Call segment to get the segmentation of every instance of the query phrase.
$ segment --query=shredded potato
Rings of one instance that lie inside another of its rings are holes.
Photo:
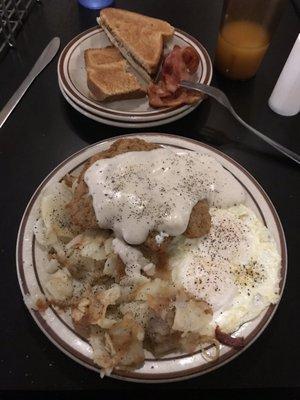
[[[65,182],[47,190],[41,202],[41,215],[35,226],[35,235],[38,242],[48,253],[49,261],[45,268],[47,279],[44,284],[48,300],[58,307],[63,306],[65,310],[69,308],[75,329],[88,338],[93,350],[95,363],[100,366],[102,376],[110,374],[114,368],[137,368],[143,365],[145,357],[144,352],[146,348],[158,357],[173,351],[193,352],[197,349],[202,351],[203,357],[210,360],[217,358],[219,350],[218,342],[212,337],[203,336],[211,318],[209,306],[205,303],[190,298],[174,286],[171,273],[160,274],[151,258],[151,249],[148,248],[145,258],[140,249],[131,247],[135,265],[129,265],[126,256],[127,246],[120,246],[111,232],[98,229],[87,230],[79,232],[72,224],[66,211],[66,204],[72,197],[78,180],[74,177],[68,176]],[[167,267],[168,253],[159,253],[158,266],[162,258]],[[170,253],[176,241],[170,243]],[[116,242],[119,246],[116,253]],[[207,350],[206,346],[214,347]]]

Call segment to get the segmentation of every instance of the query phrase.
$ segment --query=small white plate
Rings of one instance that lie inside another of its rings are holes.
[[[116,137],[98,143],[85,148],[65,160],[48,175],[37,189],[29,202],[22,219],[18,233],[16,254],[17,262],[17,270],[20,287],[25,300],[30,293],[33,297],[44,293],[43,284],[43,273],[47,254],[36,242],[33,232],[33,227],[39,214],[41,194],[43,190],[54,183],[59,181],[68,173],[78,170],[86,160],[96,153],[107,149],[116,138]],[[242,350],[237,350],[221,345],[219,360],[212,362],[206,362],[199,351],[191,355],[181,354],[171,354],[161,359],[154,359],[147,356],[144,366],[140,369],[129,371],[116,369],[111,376],[118,379],[140,382],[149,382],[153,383],[174,381],[186,379],[207,373],[225,364],[239,355],[246,349],[259,337],[270,321],[276,310],[278,304],[270,306],[255,319],[245,324],[239,329],[238,334],[245,337],[246,345]],[[284,234],[279,218],[274,207],[269,198],[255,179],[241,166],[231,158],[217,150],[205,144],[189,139],[173,135],[152,133],[148,134],[126,135],[122,137],[138,137],[165,146],[180,150],[184,149],[212,155],[237,179],[247,192],[246,205],[252,209],[268,228],[276,241],[277,247],[282,259],[280,290],[280,297],[284,289],[287,267],[287,252]],[[54,307],[50,307],[43,313],[28,308],[32,316],[45,335],[62,351],[77,362],[91,369],[99,372],[99,368],[92,362],[92,349],[85,339],[76,332],[67,316],[59,313]]]
[[[84,32],[77,36],[65,47],[60,56],[57,69],[59,81],[62,88],[69,98],[81,108],[93,114],[106,119],[130,122],[141,122],[158,121],[162,119],[167,118],[196,106],[186,105],[177,107],[156,109],[149,106],[147,97],[139,99],[126,100],[110,102],[97,102],[91,95],[87,86],[87,80],[84,59],[84,49],[104,47],[110,45],[108,38],[102,29],[98,27],[94,27]],[[210,84],[212,76],[212,64],[209,55],[203,46],[194,38],[186,33],[176,29],[174,36],[165,49],[167,53],[174,45],[185,46],[189,45],[194,47],[200,57],[200,61],[199,66],[194,78],[198,82]],[[202,100],[200,100],[196,105],[200,104]]]
[[[89,112],[82,108],[77,104],[70,98],[68,96],[64,91],[62,87],[60,80],[59,82],[59,86],[62,94],[68,103],[76,110],[83,115],[95,121],[108,125],[127,128],[135,129],[151,127],[160,126],[177,120],[188,114],[194,110],[197,106],[197,104],[183,111],[168,118],[161,119],[157,121],[141,122],[128,122],[108,119]]]

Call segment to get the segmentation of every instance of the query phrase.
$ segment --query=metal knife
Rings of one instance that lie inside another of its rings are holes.
[[[2,127],[9,116],[29,87],[35,79],[40,73],[50,62],[56,54],[60,46],[60,40],[58,37],[54,37],[49,43],[44,50],[23,82],[16,91],[4,107],[0,112],[0,128]]]

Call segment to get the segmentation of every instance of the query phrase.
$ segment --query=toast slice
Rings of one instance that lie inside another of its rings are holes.
[[[174,28],[167,22],[128,11],[114,8],[106,8],[100,11],[100,16],[98,20],[111,42],[116,46],[127,60],[146,81],[150,82],[157,72],[163,53],[164,43],[174,35]]]
[[[86,68],[96,68],[100,65],[120,61],[124,59],[123,57],[117,48],[113,46],[108,46],[110,47],[102,48],[92,48],[85,50],[84,55],[85,62]]]
[[[101,56],[98,57],[97,53],[93,49],[93,53],[85,53],[87,61],[87,65],[91,65],[91,58],[92,60],[92,68],[87,66],[87,86],[94,97],[99,101],[112,101],[144,97],[146,93],[134,75],[127,71],[128,65],[125,59],[107,63],[102,62]],[[96,58],[100,59],[100,63],[95,63]],[[102,49],[98,49],[100,54]]]

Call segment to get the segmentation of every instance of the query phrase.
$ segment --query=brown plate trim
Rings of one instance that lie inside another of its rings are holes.
[[[163,115],[171,111],[182,108],[187,109],[187,105],[183,106],[171,107],[158,110],[154,110],[150,112],[131,112],[112,110],[102,107],[99,103],[92,99],[87,97],[77,89],[69,74],[69,61],[71,54],[75,51],[76,47],[73,50],[68,59],[67,64],[68,77],[74,86],[75,90],[71,87],[66,79],[63,68],[65,61],[66,55],[70,48],[78,41],[78,45],[87,39],[86,36],[83,40],[82,37],[89,33],[92,33],[89,37],[97,34],[103,31],[103,29],[99,27],[93,27],[83,32],[70,41],[63,50],[58,61],[58,74],[65,88],[76,98],[78,102],[82,103],[91,108],[93,107],[97,110],[99,110],[107,114],[110,114],[118,116],[128,117],[133,115],[140,118],[159,115],[157,116]],[[212,77],[212,62],[206,50],[200,42],[190,35],[183,31],[176,29],[177,32],[189,39],[199,48],[205,58],[207,69],[207,74],[204,81],[205,84],[209,84]],[[204,71],[202,60],[200,58],[202,73],[200,80],[202,79]],[[90,101],[88,102],[80,97],[76,92],[76,90],[83,96]],[[180,39],[184,40],[186,39],[182,38]],[[89,103],[93,102],[93,104]]]
[[[195,110],[202,100],[199,102],[190,106],[187,108],[183,108],[183,110],[171,115],[152,120],[136,120],[114,119],[102,116],[98,112],[97,114],[87,110],[82,107],[77,103],[67,94],[62,87],[62,84],[59,83],[59,87],[62,94],[65,99],[70,106],[80,113],[85,117],[97,122],[100,123],[116,127],[122,127],[134,129],[143,129],[149,127],[153,127],[173,122],[186,116]]]
[[[64,90],[60,84],[60,89],[64,98],[71,107],[78,112],[80,112],[84,117],[89,118],[96,122],[113,126],[117,127],[116,122],[120,126],[127,128],[135,129],[144,128],[148,126],[154,126],[153,124],[158,125],[158,121],[160,125],[170,123],[182,118],[190,113],[194,111],[198,104],[191,105],[189,111],[185,108],[181,111],[173,115],[169,115],[164,117],[159,118],[159,120],[152,120],[148,121],[138,120],[139,121],[134,120],[130,121],[131,120],[118,120],[102,116],[91,111],[89,111],[83,108],[70,97]],[[81,111],[78,110],[74,107],[78,107]]]
[[[203,365],[183,371],[159,374],[153,373],[148,374],[131,371],[115,370],[113,376],[116,378],[138,381],[142,380],[152,382],[172,381],[177,380],[184,379],[203,374],[212,370],[218,368],[246,350],[250,345],[267,326],[274,314],[279,303],[269,306],[269,307],[264,317],[257,327],[246,337],[246,346],[241,350],[237,350],[231,349],[214,362],[209,362]],[[75,157],[83,153],[89,148],[96,146],[97,144],[114,141],[119,138],[138,136],[154,136],[158,133],[132,134],[119,136],[88,146],[69,157],[55,168],[43,181],[39,186],[30,200],[23,216],[19,231],[17,243],[17,269],[19,276],[19,281],[23,294],[29,294],[29,292],[24,273],[24,265],[22,256],[24,233],[27,221],[32,208],[42,189],[53,175],[67,163]],[[283,291],[286,277],[287,265],[287,255],[286,244],[283,229],[277,213],[270,199],[252,175],[233,159],[220,151],[204,143],[188,138],[183,139],[208,149],[218,154],[230,162],[242,171],[253,183],[265,199],[273,216],[276,223],[280,239],[280,243],[282,258],[280,289],[280,297]],[[50,340],[65,353],[75,360],[91,369],[99,371],[91,359],[83,355],[74,349],[67,343],[62,340],[48,325],[40,313],[34,310],[29,310],[37,323]],[[176,138],[181,138],[175,135],[158,134],[161,135]],[[192,355],[186,355],[173,358],[169,358],[169,361],[174,359],[190,356]],[[250,193],[252,198],[255,202],[261,214],[262,212],[256,201]],[[185,149],[187,148],[174,145],[170,146]],[[159,359],[159,361],[167,361],[167,359]],[[70,329],[70,327],[63,321],[66,326]],[[35,272],[38,278],[36,269]],[[71,170],[78,168],[78,166]],[[57,317],[62,320],[60,316]]]

